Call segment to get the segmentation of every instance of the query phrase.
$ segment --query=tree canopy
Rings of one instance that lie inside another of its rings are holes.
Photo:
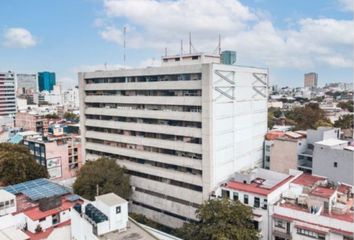
[[[176,232],[185,240],[206,240],[204,239],[212,240],[255,240],[259,238],[258,233],[253,224],[252,219],[252,209],[238,201],[231,201],[227,199],[220,200],[210,200],[201,205],[197,210],[196,214],[200,221],[196,223],[185,223],[183,227]]]
[[[99,195],[112,192],[116,194],[125,199],[128,199],[131,193],[129,176],[124,174],[124,168],[120,167],[114,160],[106,158],[100,158],[95,161],[90,161],[85,164],[80,170],[78,174],[77,178],[73,186],[74,192],[79,195],[89,200],[93,200],[97,193],[97,187],[98,185]]]
[[[0,143],[0,183],[7,185],[17,184],[22,182],[39,178],[48,178],[48,173],[46,167],[39,165],[36,161],[33,155],[29,152],[28,148],[22,145],[18,145],[7,143]]]
[[[354,116],[350,114],[346,114],[348,115],[341,116],[336,122],[335,120],[334,126],[337,127],[341,128],[342,129],[346,129],[353,128],[354,126]]]
[[[65,112],[64,114],[64,118],[70,121],[77,122],[79,122],[79,115],[76,114],[72,112]]]
[[[309,129],[317,129],[317,127],[322,126],[332,126],[331,122],[325,116],[325,114],[323,110],[318,107],[320,106],[316,103],[310,103],[302,107],[297,107],[295,108],[291,111],[286,112],[286,118],[292,120],[296,123],[295,128],[295,130],[304,129],[304,130]]]

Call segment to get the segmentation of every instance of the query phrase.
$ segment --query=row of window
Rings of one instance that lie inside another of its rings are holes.
[[[324,240],[326,239],[324,234],[322,234],[308,230],[299,228],[297,228],[297,234],[313,238],[318,239]]]
[[[240,199],[239,194],[238,192],[233,192],[232,195],[232,200],[237,201],[239,201],[243,203],[243,204],[249,204],[249,195],[245,194],[243,194],[243,199]],[[258,208],[262,207],[261,206],[261,202],[259,197],[254,197],[253,202],[253,207]],[[222,197],[225,198],[230,199],[230,191],[222,189]],[[262,208],[265,209],[267,209],[267,199],[263,199],[263,204]]]
[[[8,201],[0,201],[0,210],[6,209],[12,207],[16,206],[15,205],[14,199],[12,199]]]
[[[118,160],[124,160],[141,164],[147,164],[152,166],[181,172],[185,173],[189,173],[195,175],[202,175],[202,171],[200,170],[195,169],[187,167],[184,167],[176,165],[163,163],[154,161],[137,158],[124,156],[122,155],[106,153],[96,151],[92,151],[93,154],[99,155],[107,157]]]
[[[114,129],[110,128],[93,127],[87,126],[86,129],[88,131],[92,131],[119,135],[130,136],[148,138],[163,140],[172,141],[178,141],[186,143],[202,144],[202,138],[198,138],[190,137],[175,135],[156,133],[135,131],[129,130]]]
[[[120,148],[125,148],[134,150],[145,151],[155,153],[172,155],[174,156],[181,157],[190,158],[198,160],[202,160],[202,154],[181,151],[170,149],[160,148],[148,146],[133,144],[131,144],[119,142],[108,141],[96,139],[86,138],[86,141],[89,142],[112,146]]]
[[[202,94],[201,90],[197,89],[193,89],[191,90],[89,90],[85,91],[86,95],[89,96],[202,96]]]
[[[203,74],[199,73],[186,73],[184,74],[170,74],[162,75],[140,76],[118,77],[95,78],[93,78],[85,79],[87,85],[88,84],[109,83],[119,83],[140,82],[147,82],[168,81],[182,81],[197,80],[201,80]]]
[[[164,199],[179,203],[184,205],[189,206],[196,208],[197,208],[201,205],[195,203],[184,200],[177,198],[169,196],[165,194],[163,194],[148,190],[136,187],[134,191],[141,192],[154,196]]]
[[[199,122],[186,121],[174,120],[166,120],[147,118],[127,117],[114,116],[100,115],[86,115],[87,120],[88,119],[99,120],[109,121],[126,122],[130,123],[149,124],[163,125],[170,126],[186,127],[201,128],[203,123]]]
[[[166,105],[144,104],[135,104],[113,103],[86,103],[86,107],[99,108],[117,109],[124,110],[141,110],[158,111],[162,111],[183,112],[199,112],[203,111],[201,106],[187,105],[179,106],[181,105]]]
[[[143,178],[168,184],[175,186],[181,187],[195,191],[200,192],[202,192],[203,188],[200,186],[199,186],[192,184],[175,180],[170,179],[157,176],[139,172],[134,171],[130,170],[127,170],[127,173],[133,176],[135,176]]]

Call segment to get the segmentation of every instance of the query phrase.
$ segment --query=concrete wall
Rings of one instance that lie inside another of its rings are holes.
[[[271,171],[274,171],[287,174],[289,173],[289,169],[297,169],[298,159],[298,141],[296,140],[284,139],[275,139],[273,142],[273,146],[271,147],[270,154],[270,162],[269,166]]]
[[[350,185],[354,185],[354,153],[353,151],[338,149],[334,149],[320,145],[321,144],[315,144],[315,147],[313,157],[313,174],[328,177],[329,180],[337,182],[342,182]],[[334,166],[335,163],[337,163],[337,167]]]

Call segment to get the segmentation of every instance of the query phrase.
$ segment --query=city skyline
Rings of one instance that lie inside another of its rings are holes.
[[[268,67],[270,74],[270,83],[282,86],[302,86],[304,72],[317,72],[319,76],[319,87],[331,82],[352,82],[353,78],[353,23],[351,1],[342,0],[330,1],[297,1],[293,4],[262,0],[242,1],[229,0],[222,2],[211,0],[201,2],[191,1],[117,1],[112,0],[52,1],[21,1],[1,2],[3,13],[0,17],[0,49],[2,57],[0,61],[0,71],[12,70],[18,73],[36,73],[42,71],[54,71],[57,75],[57,81],[62,83],[67,87],[77,86],[77,72],[106,68],[111,69],[123,66],[123,28],[127,27],[127,67],[141,67],[158,64],[167,47],[169,54],[179,54],[181,38],[184,42],[184,51],[188,53],[188,33],[192,33],[193,47],[198,51],[213,52],[217,46],[219,32],[221,36],[221,46],[223,50],[228,49],[237,50],[237,64]]]

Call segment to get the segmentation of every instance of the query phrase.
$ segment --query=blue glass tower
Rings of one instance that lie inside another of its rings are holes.
[[[56,84],[56,80],[55,73],[53,72],[39,72],[38,75],[38,81],[39,91],[51,91],[53,90],[53,86]]]

